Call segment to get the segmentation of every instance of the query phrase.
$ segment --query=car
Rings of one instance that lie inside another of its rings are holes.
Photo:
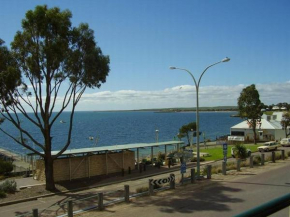
[[[259,152],[266,151],[277,150],[278,146],[278,145],[275,141],[272,141],[264,143],[264,145],[262,146],[260,146],[257,148]]]
[[[283,147],[287,146],[290,146],[290,138],[283,138],[280,142],[280,143]]]
[[[234,159],[235,157],[235,153],[234,155],[235,149],[235,147],[232,147],[231,150],[231,155]],[[251,155],[251,150],[250,149],[246,149],[247,153],[247,157],[250,157]]]

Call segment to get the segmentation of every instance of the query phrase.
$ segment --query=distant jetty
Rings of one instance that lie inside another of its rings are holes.
[[[230,117],[240,117],[240,115],[238,114],[234,114],[230,115]]]

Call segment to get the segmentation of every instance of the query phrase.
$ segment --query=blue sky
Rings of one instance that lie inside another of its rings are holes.
[[[23,1],[15,0],[5,1],[1,0],[0,37],[9,45],[17,30],[21,30],[21,21],[24,17],[27,10],[34,9],[36,5],[46,4],[50,7],[58,6],[62,9],[69,9],[73,15],[72,22],[75,27],[82,22],[88,23],[95,33],[95,37],[104,54],[109,55],[111,60],[111,70],[106,83],[102,85],[101,89],[88,90],[76,109],[81,110],[131,109],[148,108],[181,107],[195,107],[195,86],[189,75],[182,71],[176,70],[169,70],[169,66],[185,68],[191,71],[197,79],[205,67],[222,59],[227,56],[231,58],[230,62],[219,64],[209,69],[201,80],[200,91],[200,106],[211,106],[236,105],[237,99],[241,90],[248,85],[256,84],[262,100],[265,104],[284,102],[290,103],[290,79],[289,75],[290,63],[290,0],[246,0],[242,1],[222,0],[210,0],[206,1],[186,0],[179,1],[175,0],[128,0],[124,1],[116,0],[53,1],[29,0]]]

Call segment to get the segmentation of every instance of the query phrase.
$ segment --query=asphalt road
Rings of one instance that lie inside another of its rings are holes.
[[[197,188],[196,186],[191,184],[177,188],[177,189],[159,193],[155,196],[139,198],[134,201],[130,204],[124,204],[107,207],[105,211],[92,211],[82,216],[90,216],[107,217],[112,216],[116,217],[135,216],[142,217],[155,216],[162,217],[175,216],[214,217],[220,217],[233,216],[283,195],[290,193],[290,161],[284,162],[280,162],[276,163],[269,163],[268,166],[245,170],[235,175],[230,175],[225,177],[220,175],[214,177],[214,179],[204,184],[206,181]],[[276,217],[289,216],[289,208],[288,208],[272,215]]]

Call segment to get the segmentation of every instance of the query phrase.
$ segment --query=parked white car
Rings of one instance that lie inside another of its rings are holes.
[[[280,142],[280,143],[283,147],[286,146],[290,146],[290,138],[283,138]]]
[[[264,143],[264,145],[262,146],[260,146],[257,148],[259,152],[266,151],[277,150],[278,146],[278,145],[275,141],[272,141]]]

